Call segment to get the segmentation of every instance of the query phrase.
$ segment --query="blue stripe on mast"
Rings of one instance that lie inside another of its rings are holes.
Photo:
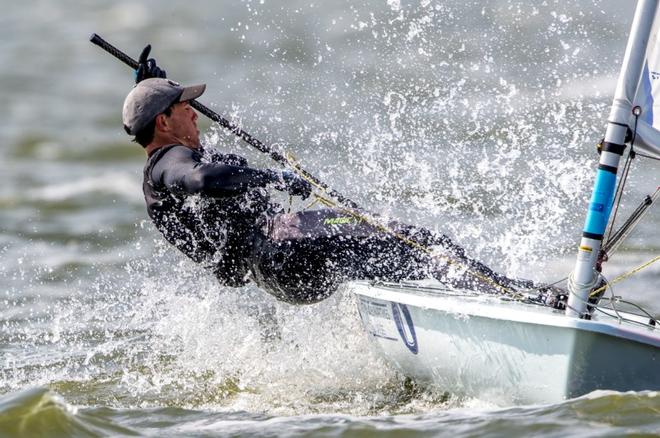
[[[614,196],[616,183],[616,174],[604,169],[598,169],[594,186],[594,189],[590,203],[584,228],[584,232],[593,235],[602,236],[605,232]]]

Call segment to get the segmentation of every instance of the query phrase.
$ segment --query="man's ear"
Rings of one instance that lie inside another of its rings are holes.
[[[165,114],[161,113],[162,114],[157,115],[155,119],[155,128],[160,131],[165,131],[169,130],[169,125],[168,120]]]

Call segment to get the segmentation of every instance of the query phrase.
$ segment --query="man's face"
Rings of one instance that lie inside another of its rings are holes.
[[[199,138],[200,133],[196,123],[198,116],[195,110],[190,106],[188,102],[181,102],[173,105],[171,115],[169,118],[169,122],[172,130],[172,134],[184,145],[195,148],[199,147],[200,143]]]

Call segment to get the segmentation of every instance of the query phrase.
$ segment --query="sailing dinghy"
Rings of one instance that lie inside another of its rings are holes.
[[[617,190],[617,175],[621,157],[632,149],[651,158],[660,158],[660,27],[658,0],[640,0],[637,6],[603,141],[599,150],[600,158],[592,194],[573,272],[569,276],[566,294],[547,295],[518,293],[489,295],[422,282],[397,283],[351,282],[348,287],[356,296],[363,325],[378,351],[404,375],[458,395],[503,403],[549,403],[586,394],[595,390],[660,390],[660,330],[656,319],[644,311],[624,312],[619,309],[619,300],[602,294],[608,289],[600,273],[602,262],[658,196],[658,191],[647,199],[617,233],[607,233]]]

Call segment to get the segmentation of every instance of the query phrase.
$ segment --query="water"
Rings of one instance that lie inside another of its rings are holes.
[[[561,278],[570,269],[593,175],[595,143],[601,138],[633,10],[614,0],[587,2],[522,2],[507,0],[471,2],[398,1],[326,2],[265,0],[234,2],[93,2],[62,2],[4,3],[0,23],[0,142],[0,395],[0,434],[32,436],[182,435],[263,436],[603,435],[652,434],[660,430],[658,393],[598,393],[548,406],[507,406],[495,400],[476,400],[413,386],[373,353],[362,330],[353,297],[344,290],[317,306],[296,307],[280,304],[256,288],[226,289],[166,245],[147,221],[141,194],[142,150],[127,139],[120,126],[120,107],[133,79],[128,69],[87,41],[94,31],[135,57],[147,41],[170,76],[183,83],[208,83],[203,101],[263,141],[294,153],[304,166],[334,188],[375,212],[444,231],[497,270],[545,281]],[[606,275],[614,277],[658,254],[660,217],[655,208],[608,266]],[[658,316],[660,308],[655,299],[660,269],[655,265],[615,288]],[[628,211],[657,186],[658,163],[636,161],[623,210]],[[204,121],[205,143],[248,156],[253,165],[272,166],[267,159]]]

